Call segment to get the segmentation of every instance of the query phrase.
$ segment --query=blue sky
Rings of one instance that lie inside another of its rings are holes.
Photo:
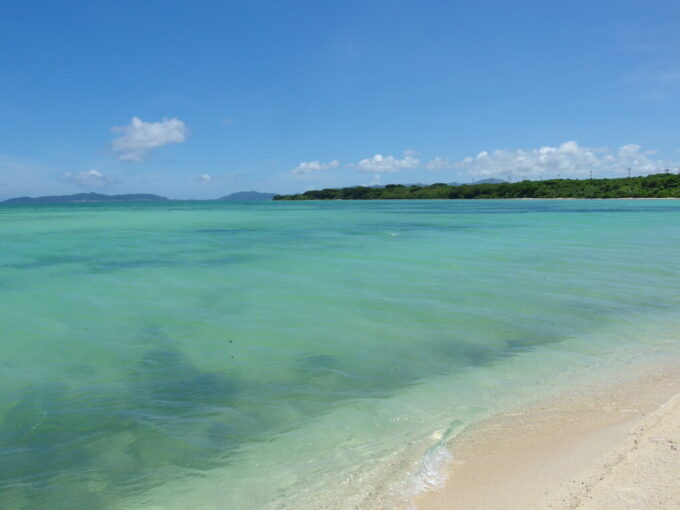
[[[90,191],[109,193],[151,192],[177,198],[212,198],[240,190],[291,192],[323,187],[373,183],[466,182],[490,176],[514,179],[601,175],[646,174],[680,166],[680,1],[578,1],[526,2],[372,1],[313,2],[299,1],[55,1],[7,0],[0,10],[0,197]]]

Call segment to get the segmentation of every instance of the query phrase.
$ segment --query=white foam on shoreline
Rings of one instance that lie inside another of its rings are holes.
[[[449,451],[444,443],[438,443],[427,451],[419,462],[417,462],[413,469],[404,481],[394,486],[390,492],[399,508],[406,508],[409,510],[416,508],[411,503],[413,498],[425,492],[438,489],[443,487],[447,479],[448,466],[453,459],[452,455]]]

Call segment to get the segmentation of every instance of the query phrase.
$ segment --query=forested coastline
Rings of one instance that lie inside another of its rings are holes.
[[[538,198],[550,199],[561,198],[588,198],[595,199],[618,198],[680,198],[680,175],[663,173],[637,177],[602,179],[554,179],[535,181],[526,180],[517,182],[466,184],[455,184],[437,183],[430,185],[412,185],[390,184],[383,187],[358,186],[343,188],[331,188],[307,191],[301,194],[277,195],[273,200],[354,200],[397,199],[493,199]]]

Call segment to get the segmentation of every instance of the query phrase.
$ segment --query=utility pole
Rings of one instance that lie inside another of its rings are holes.
[[[633,191],[632,184],[629,183],[629,190],[630,198],[633,198]],[[629,166],[628,171],[628,177],[630,180],[631,174],[631,169]]]
[[[590,169],[589,174],[589,179],[592,180],[592,169]]]

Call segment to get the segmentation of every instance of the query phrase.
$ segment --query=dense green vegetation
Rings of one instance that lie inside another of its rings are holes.
[[[426,186],[390,184],[379,188],[360,186],[345,188],[331,188],[320,190],[312,190],[301,194],[287,195],[277,195],[273,200],[333,200],[337,199],[350,200],[383,199],[495,199],[528,198],[662,198],[674,197],[680,198],[680,175],[670,174],[655,174],[642,177],[603,179],[557,179],[508,183],[453,185],[438,183]]]

